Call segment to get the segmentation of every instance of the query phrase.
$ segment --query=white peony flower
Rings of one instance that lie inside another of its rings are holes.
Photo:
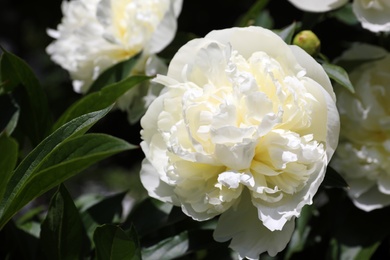
[[[339,147],[332,161],[332,165],[346,180],[350,187],[349,194],[355,205],[362,210],[369,211],[390,205],[390,105],[389,101],[390,95],[390,54],[380,48],[364,45],[357,45],[347,54],[361,53],[372,54],[378,57],[385,52],[384,58],[366,63],[357,68],[350,74],[350,78],[355,88],[356,93],[352,94],[345,90],[341,89],[338,98],[338,106],[342,124]]]
[[[386,32],[390,31],[390,0],[354,0],[353,5],[353,10],[356,16],[361,23],[364,28],[369,30],[373,32]]]
[[[257,259],[261,253],[267,251],[271,255],[275,255],[284,248],[290,239],[294,228],[294,219],[299,216],[302,208],[312,203],[312,199],[323,179],[327,165],[337,145],[339,130],[339,120],[332,86],[323,68],[299,47],[286,45],[274,32],[258,27],[248,27],[213,31],[204,38],[190,41],[177,52],[170,64],[167,76],[159,76],[154,80],[166,86],[164,93],[154,100],[141,120],[143,140],[141,146],[146,156],[141,169],[141,179],[150,196],[181,207],[184,213],[196,220],[202,221],[221,215],[213,237],[219,242],[231,240],[230,246],[242,257]]]
[[[74,90],[79,93],[86,93],[93,81],[105,70],[114,64],[132,57],[143,50],[143,56],[137,69],[142,71],[149,56],[160,51],[170,43],[176,33],[177,23],[176,19],[181,11],[182,0],[72,0],[62,2],[63,19],[56,30],[48,30],[48,34],[56,40],[47,47],[47,51],[53,60],[69,72],[73,81]],[[153,71],[154,67],[146,68],[147,72]]]
[[[348,3],[348,0],[287,0],[297,8],[304,11],[311,12],[325,12],[333,10],[338,8]]]

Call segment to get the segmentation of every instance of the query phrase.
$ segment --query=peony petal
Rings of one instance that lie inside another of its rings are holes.
[[[178,12],[182,5],[182,0],[175,0],[174,7],[172,3],[171,4],[168,11],[166,12],[164,17],[156,29],[150,40],[148,44],[145,48],[145,53],[157,53],[164,49],[173,39],[176,33],[177,27],[177,19],[176,19],[180,12]]]
[[[349,0],[316,0],[287,0],[297,8],[304,11],[311,12],[326,12],[340,7],[349,2],[347,1]]]
[[[149,196],[160,200],[166,202],[171,203],[178,206],[181,204],[180,203],[173,191],[173,187],[164,182],[160,180],[159,175],[157,171],[147,159],[143,159],[142,166],[140,173],[141,182],[148,192]]]
[[[367,212],[377,209],[385,207],[390,205],[390,196],[386,194],[381,193],[378,189],[378,188],[374,186],[366,192],[362,194],[362,195],[358,197],[353,199],[353,203],[359,208]]]
[[[389,176],[388,172],[385,172],[379,175],[377,183],[378,183],[378,187],[379,191],[387,195],[390,195],[390,174]]]
[[[308,77],[312,79],[321,85],[328,93],[332,98],[335,102],[336,99],[331,82],[329,78],[324,70],[320,64],[316,62],[313,58],[302,49],[298,46],[292,45],[293,46],[289,46],[295,57],[300,65],[305,68],[306,72],[306,77]]]
[[[234,28],[212,31],[205,36],[205,39],[211,39],[227,45],[230,44],[233,50],[235,50],[246,59],[249,59],[253,53],[261,51],[265,53],[276,60],[285,67],[295,71],[296,75],[302,68],[296,64],[296,60],[289,49],[288,45],[277,35],[271,31],[260,27],[252,27],[238,28]]]
[[[370,1],[364,0],[355,0],[352,5],[354,13],[362,25],[362,27],[376,33],[381,32],[386,32],[390,31],[390,6],[388,2],[386,3],[387,0],[382,1],[380,0]]]
[[[361,196],[361,195],[369,190],[376,185],[375,181],[367,179],[368,178],[348,178],[347,182],[349,186],[348,193],[352,198],[357,198]]]
[[[285,248],[291,238],[295,224],[293,219],[287,223],[281,231],[271,231],[265,227],[261,221],[257,217],[256,208],[252,205],[248,191],[244,191],[240,201],[236,207],[232,207],[220,216],[214,235],[214,240],[221,242],[225,242],[231,239],[230,247],[234,250],[238,252],[241,258],[255,259],[259,259],[259,255],[267,251],[270,256],[274,256]]]
[[[295,218],[300,216],[300,212],[305,205],[312,205],[314,195],[317,191],[324,178],[326,170],[326,157],[323,162],[318,162],[315,166],[314,172],[310,176],[310,177],[307,181],[307,185],[304,186],[303,189],[298,192],[292,196],[284,199],[283,203],[279,203],[275,205],[269,204],[260,199],[253,199],[253,204],[257,207],[258,211],[258,217],[262,220],[264,225],[271,231],[283,230],[285,225]]]

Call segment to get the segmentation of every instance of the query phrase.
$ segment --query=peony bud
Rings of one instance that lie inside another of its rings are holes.
[[[299,46],[309,54],[312,56],[316,56],[319,53],[320,49],[320,41],[319,39],[312,31],[308,30],[304,30],[299,33],[295,36],[293,40],[293,44]]]

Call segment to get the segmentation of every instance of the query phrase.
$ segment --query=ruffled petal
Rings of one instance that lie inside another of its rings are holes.
[[[252,205],[250,197],[247,191],[242,194],[240,202],[236,206],[231,208],[220,216],[214,235],[214,240],[221,242],[225,242],[231,239],[230,247],[234,250],[238,252],[241,258],[255,259],[259,259],[259,255],[267,251],[270,256],[274,256],[285,248],[291,238],[295,225],[294,219],[287,222],[283,229],[279,231],[271,231],[263,225],[263,223],[258,219],[256,208]]]

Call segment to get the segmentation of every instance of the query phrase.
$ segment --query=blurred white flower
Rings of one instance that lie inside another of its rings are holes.
[[[177,18],[181,10],[182,0],[72,0],[62,2],[63,19],[56,30],[48,30],[48,34],[56,40],[47,47],[47,51],[53,60],[69,72],[73,81],[74,90],[79,93],[86,93],[93,81],[106,69],[114,64],[132,57],[142,51],[144,56],[140,63],[143,66],[147,59],[151,55],[159,52],[169,44],[175,35],[177,27]],[[142,66],[136,70],[145,70]],[[154,68],[147,68],[151,72]]]
[[[349,77],[354,85],[356,93],[354,94],[340,88],[337,105],[340,113],[341,125],[340,144],[332,161],[332,165],[346,180],[350,187],[349,194],[355,205],[362,210],[369,211],[390,205],[390,102],[390,55],[384,50],[374,46],[357,45],[341,58],[346,59],[359,59],[355,54],[362,53],[366,56],[382,58],[364,64],[353,70]]]
[[[354,0],[353,5],[353,10],[356,16],[361,23],[364,28],[369,30],[373,32],[386,32],[390,31],[390,0]]]
[[[311,12],[325,12],[330,11],[334,9],[336,9],[342,6],[347,3],[348,3],[348,0],[287,0],[297,8],[304,11]]]
[[[204,38],[190,41],[177,52],[170,64],[167,76],[159,76],[154,80],[166,86],[164,93],[154,100],[141,120],[143,140],[141,146],[146,156],[141,169],[141,179],[150,196],[181,207],[184,213],[196,220],[203,221],[221,214],[213,237],[219,242],[231,240],[230,246],[242,257],[257,259],[261,253],[266,251],[273,256],[286,247],[294,229],[294,219],[299,216],[303,206],[312,203],[312,199],[323,179],[327,165],[338,143],[339,119],[332,87],[328,77],[320,65],[299,47],[286,45],[279,36],[268,30],[258,27],[248,27],[213,31]]]

